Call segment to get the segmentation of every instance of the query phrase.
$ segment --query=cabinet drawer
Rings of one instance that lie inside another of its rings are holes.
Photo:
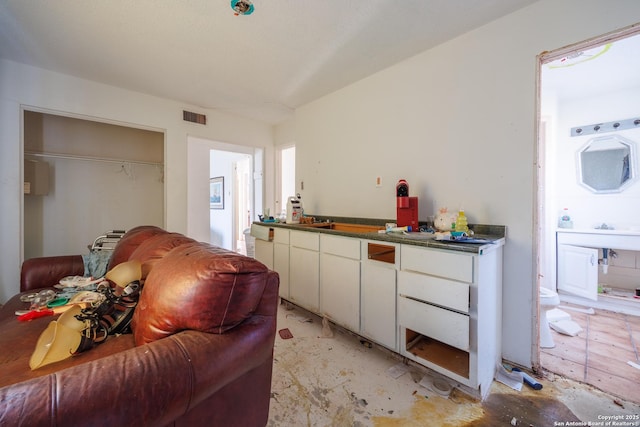
[[[399,296],[398,301],[398,323],[403,328],[407,328],[424,335],[465,351],[469,351],[469,316]]]
[[[402,295],[450,308],[465,313],[469,313],[469,284],[407,271],[399,271],[398,282],[398,293]]]
[[[401,245],[401,269],[419,272],[451,279],[471,283],[473,282],[473,255],[428,249],[418,247],[410,245]]]
[[[391,268],[396,268],[399,264],[400,250],[399,245],[391,243],[384,243],[362,240],[361,251],[363,261],[387,265]]]
[[[287,244],[287,246],[290,242],[289,234],[289,230],[282,229],[278,228],[274,228],[274,234],[273,241],[276,243]]]
[[[320,236],[320,246],[322,252],[352,259],[360,260],[360,240],[356,238],[341,237],[326,235],[324,234]]]
[[[319,250],[319,233],[313,232],[291,231],[290,234],[290,242],[291,246],[317,251]]]

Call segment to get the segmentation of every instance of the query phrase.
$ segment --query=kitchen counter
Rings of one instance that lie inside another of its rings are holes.
[[[255,237],[255,257],[280,275],[279,295],[282,299],[320,316],[408,359],[450,378],[472,395],[484,398],[489,393],[497,364],[501,362],[502,266],[506,227],[480,224],[470,225],[475,237],[487,239],[480,243],[437,241],[432,233],[379,233],[391,220],[313,216],[313,224],[292,224],[269,222],[254,222],[250,234]]]
[[[385,227],[384,224],[395,221],[388,220],[342,217],[324,217],[314,216],[318,222],[311,224],[289,224],[277,222],[254,222],[252,225],[270,227],[330,234],[349,237],[355,237],[364,239],[412,245],[470,253],[482,254],[504,245],[506,237],[506,226],[494,225],[470,224],[469,228],[474,231],[474,238],[486,239],[489,243],[470,243],[454,241],[445,241],[435,240],[435,235],[431,233],[412,232],[407,234],[399,233],[355,232],[340,230],[334,230],[322,227],[327,225],[327,221],[336,223]],[[256,233],[252,232],[255,238],[262,238]]]

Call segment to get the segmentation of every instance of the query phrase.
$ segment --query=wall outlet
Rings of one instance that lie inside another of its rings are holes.
[[[382,178],[379,176],[377,176],[376,179],[376,187],[382,187]]]

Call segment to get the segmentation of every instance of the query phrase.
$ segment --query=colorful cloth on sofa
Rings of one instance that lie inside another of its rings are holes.
[[[90,276],[96,278],[101,278],[106,274],[108,265],[112,254],[112,251],[99,250],[101,251],[92,251],[88,254],[82,255],[85,269],[84,272],[84,276]]]

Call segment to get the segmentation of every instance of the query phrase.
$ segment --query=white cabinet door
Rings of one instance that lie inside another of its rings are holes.
[[[349,329],[355,331],[359,330],[360,302],[360,261],[331,254],[321,253],[320,263],[321,267],[320,276],[320,291],[321,313],[336,323]]]
[[[283,298],[288,299],[290,295],[289,278],[289,244],[274,243],[273,252],[273,268],[279,275],[280,280],[279,295]]]
[[[562,244],[558,244],[558,289],[565,292],[593,300],[597,300],[598,277],[598,253],[597,249]]]
[[[289,280],[289,230],[278,228],[274,228],[273,249],[273,268],[279,275],[280,280],[279,295],[283,298],[288,299],[290,295]]]
[[[273,244],[271,241],[267,241],[259,239],[255,239],[255,258],[266,266],[270,269],[273,269]]]
[[[289,293],[290,300],[304,308],[317,313],[319,310],[319,252],[313,250],[292,246],[290,248],[290,261],[289,272],[290,270]]]
[[[397,351],[396,303],[396,270],[393,264],[389,266],[377,262],[363,261],[361,272],[361,308],[360,333],[392,350]]]

